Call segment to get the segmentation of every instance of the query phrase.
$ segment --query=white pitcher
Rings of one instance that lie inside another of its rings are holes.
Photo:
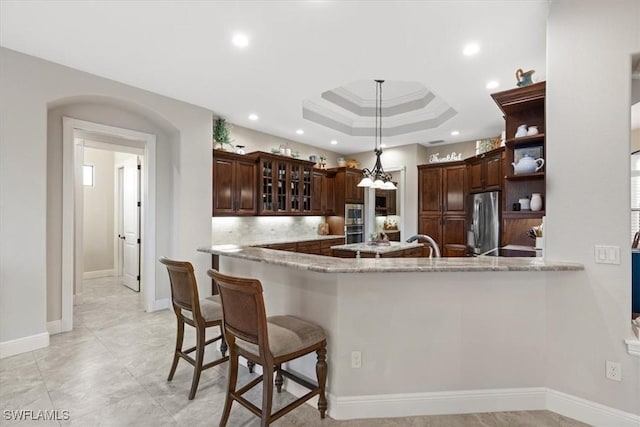
[[[542,210],[542,201],[541,194],[539,193],[532,193],[531,199],[530,202],[530,207],[532,211],[538,211]]]

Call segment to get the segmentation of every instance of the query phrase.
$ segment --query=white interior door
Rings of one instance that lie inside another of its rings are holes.
[[[139,203],[140,199],[139,188],[139,174],[137,157],[133,157],[124,162],[123,191],[123,233],[124,237],[123,244],[123,283],[128,287],[136,291],[140,292],[140,232],[139,234],[140,217],[139,213],[140,209]]]

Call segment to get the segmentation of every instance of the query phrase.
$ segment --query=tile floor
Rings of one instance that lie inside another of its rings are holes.
[[[170,310],[146,314],[142,308],[142,296],[121,285],[116,277],[86,280],[84,287],[83,304],[74,307],[74,331],[51,336],[50,347],[0,360],[0,407],[3,412],[0,425],[142,426],[218,426],[226,387],[226,364],[203,372],[195,399],[189,402],[187,396],[192,376],[192,367],[181,360],[172,383],[166,381],[172,357],[175,335],[175,316]],[[371,427],[391,426],[430,427],[494,426],[576,427],[584,424],[548,411],[530,411],[338,421],[328,418],[321,421],[316,409],[309,405],[303,405],[276,422],[274,426]],[[6,420],[6,410],[69,410],[69,419],[61,421],[26,421],[18,422]],[[236,403],[232,409],[229,426],[259,426],[258,419]],[[293,398],[284,391],[281,395],[275,394],[274,406],[278,408]],[[191,327],[187,328],[185,343],[196,341]],[[260,387],[252,394],[251,399],[259,405]],[[245,368],[239,380],[239,384],[251,377]]]

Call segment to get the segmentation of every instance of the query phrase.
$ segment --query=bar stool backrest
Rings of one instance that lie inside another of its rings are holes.
[[[201,319],[198,288],[192,264],[188,262],[177,261],[162,257],[159,261],[167,267],[170,280],[172,300],[174,307],[187,310],[193,313],[194,319]]]

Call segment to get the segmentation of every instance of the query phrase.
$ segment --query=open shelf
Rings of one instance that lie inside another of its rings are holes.
[[[542,218],[545,214],[545,210],[537,211],[526,210],[524,211],[503,211],[502,215],[506,218]]]
[[[525,174],[508,175],[504,177],[508,181],[519,181],[537,179],[544,179],[545,175],[544,171],[540,172]]]
[[[532,145],[538,143],[543,143],[545,138],[545,133],[540,133],[535,135],[534,135],[515,138],[507,139],[505,143],[509,148],[513,148],[521,146],[525,146]]]

